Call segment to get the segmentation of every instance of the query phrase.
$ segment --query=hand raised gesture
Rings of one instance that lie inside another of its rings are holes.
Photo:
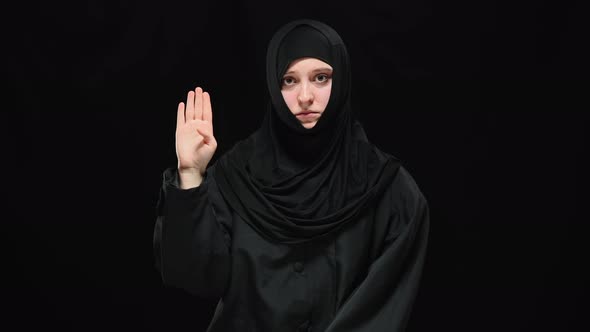
[[[199,179],[196,184],[199,185],[208,164],[212,158],[217,147],[217,143],[213,135],[212,114],[212,109],[210,99],[210,95],[199,87],[192,91],[188,92],[186,105],[182,102],[178,104],[176,135],[176,152],[178,160],[178,170],[181,177],[181,182],[189,177]]]

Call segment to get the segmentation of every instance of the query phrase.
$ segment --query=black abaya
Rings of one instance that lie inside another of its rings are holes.
[[[426,250],[429,225],[428,210],[426,201],[408,172],[402,167],[389,187],[372,206],[363,211],[356,222],[347,224],[329,237],[298,244],[283,244],[268,241],[254,230],[234,211],[227,206],[214,179],[215,165],[209,169],[201,186],[186,190],[179,189],[176,170],[170,168],[165,172],[154,239],[156,263],[165,284],[185,289],[199,296],[219,299],[218,308],[207,332],[230,331],[252,332],[289,331],[363,332],[403,331],[409,318],[418,287]]]

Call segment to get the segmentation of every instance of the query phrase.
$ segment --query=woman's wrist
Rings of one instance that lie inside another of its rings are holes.
[[[192,169],[180,169],[179,167],[178,171],[180,183],[180,189],[189,189],[197,187],[202,183],[203,179],[203,174],[199,170],[191,168]]]

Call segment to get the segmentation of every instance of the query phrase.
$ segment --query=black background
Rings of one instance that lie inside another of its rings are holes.
[[[271,1],[222,1],[21,3],[5,22],[5,63],[19,120],[2,124],[5,129],[17,129],[8,142],[17,160],[5,174],[17,186],[10,194],[19,198],[2,233],[9,258],[1,291],[10,330],[59,329],[63,331],[98,331],[121,329],[144,331],[204,331],[215,303],[163,286],[152,260],[152,234],[162,170],[176,164],[174,141],[176,106],[193,87],[200,86],[211,92],[218,156],[258,127],[267,102],[264,68],[266,46],[274,30],[294,18],[316,18],[336,28],[348,46],[353,68],[353,103],[372,143],[401,159],[420,185],[431,206],[431,234],[424,276],[408,331],[585,331],[589,329],[587,234],[586,139],[587,43],[582,6],[572,2],[542,1],[416,1],[381,2]]]

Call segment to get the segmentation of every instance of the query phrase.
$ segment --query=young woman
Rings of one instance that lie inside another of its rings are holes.
[[[183,288],[199,296],[220,299],[208,331],[339,331],[401,331],[405,328],[417,291],[426,250],[429,225],[427,202],[412,178],[395,157],[378,149],[368,141],[361,124],[352,117],[350,99],[350,71],[348,55],[343,41],[333,29],[321,22],[299,19],[280,28],[271,39],[267,53],[267,80],[270,100],[266,115],[259,129],[246,139],[239,142],[213,165],[208,165],[216,149],[216,140],[213,134],[211,102],[208,93],[199,88],[189,92],[186,103],[179,103],[176,135],[177,167],[165,170],[154,236],[155,258],[165,284]]]

